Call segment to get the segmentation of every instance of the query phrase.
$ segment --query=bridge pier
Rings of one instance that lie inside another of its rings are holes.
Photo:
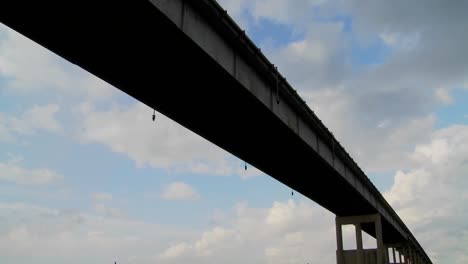
[[[409,243],[388,244],[384,244],[382,230],[382,222],[380,214],[369,214],[371,215],[350,216],[342,217],[336,216],[335,221],[336,229],[337,249],[336,254],[337,264],[398,264],[402,263],[409,264],[422,264],[429,263],[420,254],[420,252]],[[355,229],[356,249],[350,250],[344,250],[343,243],[342,225],[354,225]],[[370,227],[374,227],[374,232],[377,243],[377,248],[373,249],[363,249],[362,232],[362,227],[364,224],[368,231]]]
[[[384,245],[383,241],[381,216],[378,214],[370,214],[372,215],[351,216],[341,217],[337,216],[335,220],[336,227],[337,249],[336,254],[337,264],[389,264],[388,249]],[[362,224],[373,224],[375,231],[377,243],[377,249],[363,249],[362,236]],[[356,232],[356,243],[357,249],[353,250],[344,250],[343,245],[342,225],[354,225]]]
[[[406,263],[411,263],[410,260],[409,254],[410,250],[408,246],[405,245],[407,244],[388,244],[390,245],[386,245],[387,249],[387,250],[391,250],[392,257],[392,261],[388,263],[391,263],[389,264],[403,263],[408,264]]]
[[[417,250],[410,246],[408,246],[405,252],[407,252],[407,255],[405,255],[405,263],[416,264],[423,264],[430,263],[424,258],[423,258]]]
[[[393,261],[389,262],[391,264],[401,263],[410,264],[423,264],[430,263],[422,256],[420,252],[419,252],[413,247],[412,247],[410,243],[401,243],[399,244],[390,244],[386,245],[387,249],[387,251],[389,250],[392,252],[388,254],[391,254],[393,257]]]

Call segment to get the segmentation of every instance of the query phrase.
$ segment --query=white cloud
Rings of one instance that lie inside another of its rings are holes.
[[[168,200],[194,200],[199,198],[200,196],[196,190],[191,186],[183,182],[173,182],[166,186],[162,194],[162,198]]]
[[[182,257],[186,257],[192,254],[196,255],[198,257],[212,257],[219,248],[226,247],[230,246],[223,246],[228,243],[236,243],[233,240],[235,234],[233,230],[229,230],[222,227],[216,227],[203,233],[200,238],[192,244],[182,243],[170,247],[162,253],[160,257],[163,259],[178,259]]]
[[[318,7],[322,3],[327,1],[319,0],[298,0],[291,4],[290,1],[278,0],[258,0],[254,1],[244,0],[220,0],[221,5],[228,10],[228,11],[236,20],[240,22],[243,27],[250,27],[248,16],[249,15],[255,19],[254,24],[262,19],[266,19],[278,24],[293,24],[298,27],[303,26],[312,20],[317,17],[312,12],[314,7]]]
[[[70,63],[66,63],[63,59],[43,47],[10,29],[0,23],[0,77],[5,79],[7,89],[23,95],[28,94],[33,94],[41,92],[54,92],[56,96],[68,99],[71,97],[84,96],[89,100],[96,100],[107,99],[113,96],[117,92],[115,88],[78,67]]]
[[[366,2],[357,0],[345,1],[324,1],[317,10],[320,19],[309,13],[309,19],[304,20],[301,12],[282,12],[296,7],[308,11],[309,1],[294,1],[258,0],[243,4],[244,12],[248,12],[255,18],[259,14],[270,21],[286,24],[305,33],[304,38],[281,47],[274,47],[268,51],[273,61],[318,115],[331,130],[366,172],[382,172],[397,171],[394,185],[386,195],[436,262],[447,263],[464,263],[467,257],[468,240],[465,233],[459,230],[467,230],[466,183],[468,142],[464,135],[466,128],[458,126],[445,130],[433,131],[437,119],[433,112],[439,105],[454,103],[449,90],[466,86],[468,36],[465,32],[467,2],[461,1],[448,5],[439,1],[378,1]],[[376,40],[384,42],[385,56],[376,63],[345,67],[353,56],[361,59],[361,53],[347,47],[356,46],[361,50],[374,52]],[[344,32],[329,26],[330,21],[336,21],[336,14],[345,14],[352,19],[352,32]],[[308,35],[307,27],[320,29],[318,36]],[[255,6],[263,6],[264,10],[256,9]],[[296,26],[300,19],[303,25]],[[269,251],[273,255],[278,251]]]
[[[418,44],[420,40],[420,34],[416,33],[405,35],[398,33],[392,33],[384,32],[379,34],[379,37],[383,40],[385,44],[389,46],[393,49],[402,52],[402,51],[407,52],[412,50],[413,49],[417,48]]]
[[[124,217],[117,217],[98,213],[98,215],[88,214],[70,210],[58,210],[29,204],[15,203],[0,203],[0,218],[2,222],[0,226],[0,260],[13,260],[17,263],[26,264],[32,259],[37,263],[61,263],[66,262],[75,264],[82,263],[100,263],[117,261],[119,263],[127,263],[131,261],[147,264],[154,263],[154,250],[165,248],[173,239],[188,239],[192,236],[190,230],[184,230],[180,228],[174,229],[172,227],[132,220]]]
[[[102,215],[106,217],[121,217],[123,216],[123,212],[118,208],[108,206],[104,204],[95,204],[94,206],[94,210],[98,215]]]
[[[113,197],[112,194],[104,192],[98,192],[100,193],[96,193],[92,194],[92,198],[94,201],[103,202],[108,201],[112,201]]]
[[[126,154],[140,166],[149,165],[156,167],[168,168],[176,165],[196,167],[205,164],[202,162],[208,159],[217,162],[219,166],[218,169],[223,171],[225,153],[217,147],[176,123],[161,115],[157,116],[156,122],[151,122],[152,109],[139,102],[128,107],[114,106],[107,111],[94,111],[82,112],[82,130],[80,135],[85,141],[101,143],[110,147],[114,152]]]
[[[275,202],[271,208],[251,208],[243,204],[239,204],[230,216],[225,218],[217,225],[200,234],[199,238],[195,240],[176,243],[161,252],[158,259],[164,263],[178,263],[190,260],[193,263],[220,262],[237,263],[324,263],[335,261],[334,216],[310,202],[289,200],[285,202]]]
[[[303,38],[290,43],[284,46],[274,48],[268,51],[271,61],[277,65],[279,70],[288,80],[290,84],[302,94],[312,90],[335,88],[339,86],[350,70],[350,65],[346,57],[346,37],[342,34],[343,26],[341,22],[331,22],[327,23],[313,23],[309,24]]]
[[[234,158],[230,154],[166,117],[158,114],[155,122],[151,122],[152,109],[139,102],[126,107],[114,105],[107,111],[96,111],[91,104],[83,104],[76,109],[81,119],[81,129],[78,136],[86,142],[100,143],[107,146],[114,152],[124,154],[136,162],[137,166],[143,166],[147,165],[157,168],[171,169],[177,172],[189,172],[201,174],[220,175],[241,175],[245,179],[260,174],[259,170],[251,169],[244,173],[243,166]]]
[[[452,103],[453,102],[453,98],[450,94],[448,90],[443,88],[438,88],[436,91],[436,98],[442,103],[447,105]]]
[[[62,175],[54,171],[47,169],[32,169],[24,168],[18,165],[17,162],[0,162],[0,180],[11,182],[18,184],[29,185],[41,185],[48,184],[59,181],[63,179]]]
[[[162,259],[169,259],[178,258],[185,255],[185,254],[189,253],[192,248],[191,246],[185,243],[181,243],[170,247],[163,252],[160,257]]]
[[[466,221],[468,214],[466,207],[468,200],[468,180],[466,176],[468,170],[468,126],[457,125],[433,132],[429,140],[417,146],[414,151],[412,157],[415,163],[411,170],[396,172],[394,186],[384,195],[414,233],[424,247],[434,259],[435,262],[460,263],[455,256],[461,259],[468,257],[466,249],[468,245],[468,234],[459,231],[468,228]],[[438,241],[434,241],[434,237],[438,237]]]
[[[60,110],[60,106],[55,104],[49,104],[45,105],[35,105],[18,116],[11,116],[0,112],[0,140],[10,141],[15,139],[17,135],[29,135],[41,131],[52,133],[62,133],[63,129],[62,124],[57,120],[56,115]]]
[[[59,105],[53,104],[40,106],[36,105],[24,113],[23,116],[15,120],[15,129],[24,133],[29,133],[36,129],[41,129],[50,132],[54,133],[62,132],[63,128],[59,122],[55,117],[55,115],[60,109]]]
[[[60,263],[67,259],[74,263],[96,263],[110,260],[120,262],[134,261],[145,264],[154,263],[181,263],[189,260],[193,263],[282,263],[332,263],[335,259],[334,216],[310,202],[290,200],[286,202],[277,202],[270,208],[253,208],[241,203],[233,209],[229,217],[204,231],[183,230],[179,227],[176,229],[166,226],[132,220],[125,217],[99,213],[96,215],[67,210],[57,210],[28,204],[14,203],[0,203],[0,218],[3,219],[0,228],[0,251],[3,258],[19,260],[15,263],[28,263],[28,259],[34,259],[40,263]],[[84,256],[78,252],[87,252]],[[277,221],[271,218],[282,218]]]
[[[296,90],[306,98],[311,107],[347,148],[367,172],[383,172],[407,167],[405,160],[412,148],[433,129],[427,121],[438,104],[447,104],[453,101],[449,91],[466,83],[467,62],[465,49],[468,39],[458,21],[466,21],[465,13],[458,11],[464,9],[466,4],[459,2],[449,7],[442,7],[435,0],[427,4],[416,1],[409,6],[403,0],[390,4],[384,1],[375,1],[370,6],[359,1],[293,1],[258,0],[238,3],[235,10],[241,10],[257,19],[261,18],[290,27],[303,33],[303,38],[279,47],[268,49],[268,55]],[[384,57],[375,62],[362,58],[364,65],[353,62],[353,58],[361,59],[360,50],[375,52],[375,40],[383,40],[388,46]],[[394,147],[386,142],[388,138],[411,127],[416,129],[415,123],[422,125],[417,133],[423,135],[414,142],[404,140],[410,137],[401,138]],[[351,32],[344,32],[344,21],[337,21],[337,13],[352,17]],[[234,1],[224,0],[228,11]],[[383,119],[387,125],[378,131],[374,129],[382,124]],[[376,161],[376,152],[385,154]],[[422,11],[420,5],[428,6]],[[454,16],[458,19],[446,19]],[[403,149],[404,155],[399,154]]]

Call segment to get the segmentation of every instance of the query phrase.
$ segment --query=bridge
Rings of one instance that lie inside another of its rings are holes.
[[[103,0],[57,1],[45,0],[41,1],[1,1],[0,6],[0,21],[6,25],[107,82],[259,169],[316,202],[336,215],[337,263],[390,263],[389,248],[393,249],[393,262],[397,262],[396,251],[399,255],[400,263],[433,263],[408,228],[338,141],[260,50],[215,0]],[[342,225],[356,226],[356,250],[343,250]],[[362,249],[362,230],[377,239],[377,249]]]

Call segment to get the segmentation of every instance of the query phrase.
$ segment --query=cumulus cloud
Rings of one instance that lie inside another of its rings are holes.
[[[408,6],[405,1],[392,2],[376,1],[370,4],[359,1],[293,1],[262,0],[241,2],[225,0],[220,2],[228,9],[235,5],[234,13],[246,13],[257,19],[263,19],[288,26],[303,33],[303,38],[279,47],[268,49],[268,55],[313,109],[367,172],[384,172],[407,167],[405,160],[414,146],[422,141],[404,141],[408,138],[401,138],[395,148],[386,143],[387,139],[418,123],[426,122],[426,126],[420,126],[418,134],[433,130],[429,121],[435,108],[452,102],[451,90],[465,85],[468,67],[465,49],[468,39],[461,25],[466,24],[467,18],[461,10],[466,10],[466,4],[461,2],[448,3],[417,1]],[[384,58],[376,63],[363,60],[364,66],[352,61],[362,55],[356,49],[372,53],[386,50]],[[350,29],[345,31],[345,21],[339,17],[349,17]],[[392,153],[377,161],[376,153]],[[397,156],[405,157],[397,161]],[[382,144],[387,146],[377,149]]]
[[[450,94],[448,90],[443,88],[440,88],[436,90],[436,96],[438,100],[444,104],[451,104],[453,102],[453,98]]]
[[[304,37],[292,43],[270,49],[268,55],[318,115],[331,130],[366,172],[396,172],[394,185],[386,195],[435,260],[450,263],[462,263],[466,258],[466,234],[459,230],[466,230],[466,185],[462,175],[467,174],[466,162],[468,141],[463,136],[465,127],[451,127],[445,130],[435,130],[434,125],[438,118],[433,113],[439,106],[453,103],[452,91],[466,86],[468,36],[465,32],[467,3],[463,1],[446,2],[436,1],[371,1],[325,1],[321,2],[260,0],[247,3],[241,2],[237,9],[256,17],[287,25],[304,32]],[[362,55],[350,46],[372,53],[384,52],[384,58],[375,62],[350,62],[350,58]],[[290,13],[280,11],[295,8],[310,10],[311,5],[316,5],[315,12],[307,17],[300,16],[302,12]],[[345,33],[336,14],[350,18],[350,30]],[[255,9],[262,4],[265,10]],[[441,238],[436,242],[432,241],[434,237]]]
[[[313,13],[313,9],[320,6],[325,1],[321,0],[297,0],[292,5],[289,1],[281,0],[258,0],[254,1],[244,0],[220,0],[221,5],[228,10],[232,16],[244,26],[249,28],[249,16],[253,18],[255,22],[263,19],[267,19],[279,24],[292,24],[298,27],[302,27],[313,19],[318,17]]]
[[[387,199],[417,236],[436,262],[453,263],[464,263],[460,259],[466,259],[468,255],[466,249],[468,245],[468,234],[462,231],[468,228],[466,221],[468,214],[466,207],[468,200],[468,180],[466,176],[468,171],[468,126],[457,125],[448,128],[439,130],[432,133],[430,139],[416,147],[412,155],[415,165],[412,169],[404,171],[398,171],[395,176],[395,182],[391,189],[384,194]],[[434,241],[433,237],[438,237],[438,241]]]
[[[100,193],[96,193],[92,194],[92,199],[95,201],[101,202],[108,201],[112,201],[113,197],[112,194],[104,192],[98,192]]]
[[[123,215],[123,213],[119,208],[111,207],[107,205],[101,203],[99,204],[95,204],[94,206],[94,210],[98,215],[102,215],[106,217],[122,217]]]
[[[285,202],[276,202],[269,208],[252,208],[244,204],[238,204],[229,217],[215,226],[201,233],[198,239],[176,243],[161,252],[158,258],[164,263],[178,263],[190,260],[193,263],[205,263],[209,260],[214,262],[218,261],[232,263],[321,263],[334,261],[334,216],[310,202],[289,200]]]
[[[18,116],[9,115],[4,113],[0,113],[0,140],[9,141],[14,140],[17,135],[30,135],[38,132],[59,133],[63,133],[63,127],[60,121],[56,118],[56,114],[60,111],[60,106],[56,104],[47,104],[45,105],[35,105]]]
[[[353,30],[358,35],[376,36],[382,34],[392,35],[396,43],[391,47],[391,52],[382,64],[368,71],[362,75],[357,75],[350,86],[355,93],[359,91],[373,95],[368,91],[373,91],[382,98],[376,106],[382,110],[394,110],[390,112],[375,112],[381,114],[393,114],[403,116],[400,120],[411,119],[425,113],[432,111],[438,103],[447,103],[450,99],[450,90],[454,88],[463,87],[468,69],[467,55],[464,49],[468,44],[468,38],[462,25],[467,23],[467,18],[463,11],[468,7],[465,1],[457,1],[449,3],[436,1],[414,1],[409,5],[404,1],[397,1],[390,3],[383,1],[374,1],[370,4],[357,0],[343,2],[343,10],[353,15]],[[385,99],[385,95],[392,91],[395,96]],[[403,112],[397,111],[392,105],[398,106]],[[371,113],[379,109],[367,108]],[[402,45],[406,48],[397,48]]]
[[[54,171],[47,169],[39,168],[41,169],[32,169],[21,167],[18,162],[12,161],[5,162],[0,162],[0,180],[9,182],[13,182],[17,184],[26,185],[41,185],[53,183],[59,181],[63,179],[62,175]]]
[[[245,179],[262,173],[255,169],[244,171],[238,160],[233,158],[230,154],[173,121],[162,115],[157,115],[155,123],[151,121],[152,109],[140,103],[133,103],[128,106],[113,105],[107,110],[95,110],[92,104],[83,104],[75,110],[80,114],[81,124],[81,129],[78,136],[86,142],[94,142],[108,146],[112,151],[126,155],[131,159],[135,161],[138,166],[143,166],[147,165],[158,168],[170,169],[177,172],[191,172],[199,174],[222,175],[240,175]]]
[[[0,23],[0,78],[4,79],[7,89],[21,95],[30,94],[37,94],[43,92],[55,92],[59,97],[66,98],[83,96],[90,100],[96,100],[107,99],[111,97],[116,93],[115,89],[106,83],[78,67],[69,63],[65,63],[65,60],[5,26]]]
[[[127,107],[114,105],[107,111],[97,111],[90,109],[81,112],[83,118],[82,123],[81,138],[87,141],[101,143],[110,147],[114,152],[126,154],[140,166],[148,164],[152,166],[165,168],[177,165],[194,167],[196,169],[204,171],[202,166],[207,159],[216,161],[219,165],[217,169],[222,172],[225,166],[223,157],[226,155],[223,151],[212,144],[167,118],[159,114],[155,123],[151,121],[152,109],[140,103],[135,103]]]
[[[2,222],[0,226],[0,253],[3,259],[15,259],[15,263],[30,263],[33,258],[35,262],[46,263],[84,263],[125,262],[154,263],[154,249],[163,248],[174,239],[189,239],[192,233],[188,230],[177,230],[167,226],[137,221],[122,217],[117,217],[98,213],[97,215],[70,210],[59,210],[35,205],[20,203],[0,203],[0,218]]]
[[[166,186],[162,194],[162,198],[168,200],[194,200],[199,198],[200,196],[196,190],[191,186],[190,185],[183,182],[173,182]]]
[[[277,64],[280,71],[299,92],[301,94],[310,91],[333,88],[338,88],[349,73],[350,65],[349,57],[346,53],[348,47],[346,47],[347,37],[342,33],[344,25],[340,22],[329,22],[327,23],[313,23],[308,26],[303,38],[292,42],[284,46],[269,50],[268,54],[272,61]]]
[[[0,229],[0,251],[3,257],[19,259],[18,263],[28,263],[28,258],[47,263],[60,263],[67,259],[71,263],[113,261],[147,263],[180,263],[186,261],[193,263],[221,262],[226,263],[295,263],[333,263],[335,256],[334,216],[310,202],[289,200],[284,202],[275,202],[271,207],[261,208],[250,207],[245,204],[239,204],[231,211],[226,213],[231,216],[204,231],[175,229],[167,226],[137,221],[125,217],[102,214],[92,214],[69,210],[58,210],[24,203],[0,203],[0,215],[2,222]],[[87,252],[87,254],[78,254],[78,252]]]

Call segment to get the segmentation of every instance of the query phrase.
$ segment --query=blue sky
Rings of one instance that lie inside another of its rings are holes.
[[[122,263],[212,263],[228,259],[237,263],[335,263],[334,215],[297,193],[291,196],[291,190],[251,166],[245,172],[243,162],[158,113],[156,123],[151,121],[152,110],[107,84],[0,24],[0,188],[0,263],[60,263],[72,257],[72,263],[102,263],[117,260]],[[417,4],[408,5],[398,0],[391,9],[385,1],[378,1],[364,9],[359,1],[288,1],[270,0],[240,1],[222,0],[221,3],[301,95],[347,149],[411,229],[433,259],[439,263],[465,263],[468,259],[468,191],[468,164],[468,63],[465,50],[468,39],[458,24],[468,23],[464,14],[452,13],[432,2],[422,12]],[[432,240],[434,235],[440,238],[436,244]]]

